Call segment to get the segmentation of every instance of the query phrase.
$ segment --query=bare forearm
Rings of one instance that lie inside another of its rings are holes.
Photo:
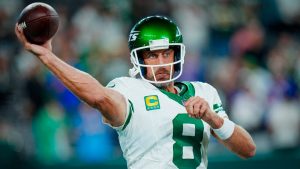
[[[224,140],[219,139],[214,132],[213,134],[216,138],[230,150],[238,155],[243,158],[249,158],[254,156],[256,151],[256,147],[254,142],[251,137],[249,133],[241,127],[237,125],[235,125],[234,131],[233,133],[228,139]]]
[[[39,56],[38,57],[44,65],[60,79],[66,87],[82,100],[94,107],[95,105],[95,101],[98,99],[95,97],[100,97],[103,92],[104,87],[95,79],[92,76],[69,65],[51,53],[45,55]]]
[[[223,144],[230,150],[237,154],[238,155],[243,158],[248,158],[254,156],[255,152],[256,149],[255,144],[251,137],[249,133],[241,127],[233,123],[233,131],[232,135],[228,138],[224,140],[220,139],[218,135],[212,130],[211,129],[212,134]],[[220,129],[224,124],[226,120],[219,116],[215,113],[211,112],[206,114],[203,118],[203,120],[207,122],[212,128],[213,129]]]

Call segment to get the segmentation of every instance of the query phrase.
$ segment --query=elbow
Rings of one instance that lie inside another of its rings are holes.
[[[91,106],[97,109],[101,109],[101,106],[102,108],[104,104],[108,102],[108,98],[103,96],[104,95],[98,95],[98,96],[94,98],[91,102]]]
[[[248,159],[254,157],[256,153],[256,149],[253,150],[247,153],[244,157],[244,159]]]
[[[93,108],[94,108],[98,109],[102,102],[104,102],[104,99],[102,97],[98,97],[98,98],[94,96],[87,95],[86,97],[83,97],[80,99],[88,105],[92,107]]]
[[[96,109],[100,109],[104,103],[105,104],[107,101],[108,103],[108,98],[105,92],[103,91],[98,90],[96,91],[92,94],[89,94],[89,97],[85,97],[88,98],[86,101],[87,104]]]
[[[241,156],[243,159],[248,159],[254,157],[256,153],[256,146],[254,143],[248,146],[248,150],[244,152]]]

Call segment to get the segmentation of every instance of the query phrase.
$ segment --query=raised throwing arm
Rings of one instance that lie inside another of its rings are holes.
[[[24,36],[22,30],[19,30],[16,23],[15,32],[20,42],[21,42],[25,49],[34,54],[54,75],[61,80],[64,85],[78,97],[89,105],[99,110],[102,114],[107,122],[114,126],[120,126],[124,123],[126,115],[126,101],[123,95],[116,91],[106,88],[97,81],[97,80],[87,73],[79,70],[73,67],[65,62],[59,58],[52,52],[52,48],[51,39],[42,45],[37,45],[29,43]]]

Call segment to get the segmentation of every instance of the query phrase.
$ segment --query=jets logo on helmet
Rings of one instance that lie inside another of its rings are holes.
[[[130,33],[129,37],[129,41],[135,41],[136,40],[139,33],[139,31],[134,31]]]
[[[140,21],[133,27],[131,31],[128,39],[130,52],[131,61],[133,65],[133,68],[129,70],[130,76],[135,77],[138,73],[142,79],[151,83],[157,83],[155,84],[163,83],[167,83],[175,80],[179,78],[182,73],[182,69],[184,61],[185,51],[185,47],[182,41],[182,35],[179,29],[175,23],[169,19],[165,17],[161,16],[151,16],[145,18]],[[148,65],[144,64],[144,60],[139,54],[144,50],[154,51],[155,50],[159,50],[162,49],[174,49],[174,62],[166,64],[152,65]],[[162,81],[157,81],[154,77],[154,80],[150,80],[146,78],[146,73],[147,67],[150,67],[153,73],[154,68],[161,67],[165,67],[167,66],[171,66],[171,74],[169,79]]]

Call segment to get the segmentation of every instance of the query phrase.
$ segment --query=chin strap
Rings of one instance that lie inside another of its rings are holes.
[[[137,68],[136,67],[132,67],[134,68],[129,69],[129,74],[131,77],[135,77],[139,72]]]

